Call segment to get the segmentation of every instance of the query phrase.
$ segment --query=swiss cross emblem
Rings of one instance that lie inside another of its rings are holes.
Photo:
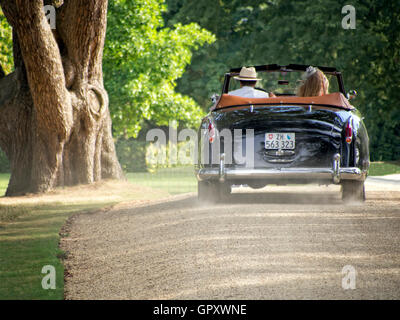
[[[269,134],[268,137],[269,140],[272,140],[273,138],[273,134]]]

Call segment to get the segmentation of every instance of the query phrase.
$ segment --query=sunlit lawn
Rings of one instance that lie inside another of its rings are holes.
[[[0,198],[0,300],[9,299],[64,299],[64,269],[61,258],[65,253],[59,249],[60,229],[74,212],[91,212],[123,201],[156,199],[169,196],[166,191],[154,190],[144,187],[135,186],[127,182],[106,181],[88,186],[81,186],[59,189],[45,195],[31,195],[24,197]],[[56,290],[43,290],[41,283],[44,276],[41,272],[44,265],[54,266],[56,271]],[[0,185],[6,185],[7,176],[2,174]]]
[[[0,205],[0,299],[44,299],[63,299],[64,291],[64,269],[60,258],[63,253],[58,247],[60,237],[58,232],[67,219],[72,213],[104,207],[105,203],[91,204],[79,204],[71,205],[55,203],[51,205],[28,205],[8,206]],[[43,275],[41,272],[44,265],[52,265],[56,271],[56,290],[44,290],[41,285]]]
[[[0,173],[0,196],[3,196],[5,194],[8,184],[10,176],[10,174],[6,173]]]
[[[175,194],[191,192],[197,192],[197,181],[195,177],[194,169],[191,165],[186,167],[170,168],[160,169],[155,173],[142,172],[132,173],[127,174],[128,181],[136,184],[145,186],[156,189],[164,190],[171,194]]]
[[[160,169],[155,173],[144,172],[128,173],[126,175],[128,181],[134,184],[162,190],[171,194],[175,194],[191,192],[195,192],[197,189],[197,181],[194,174],[194,170],[192,166],[184,167]],[[8,174],[0,174],[0,196],[4,195],[7,188],[8,182],[10,175]]]
[[[392,174],[400,174],[400,161],[393,161],[391,162],[372,162],[369,171],[369,175],[372,176],[378,176]]]

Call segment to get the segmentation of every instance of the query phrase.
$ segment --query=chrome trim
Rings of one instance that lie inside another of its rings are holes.
[[[226,170],[225,169],[225,155],[223,152],[220,156],[220,160],[219,175],[219,180],[221,183],[225,181]]]
[[[266,159],[264,158],[265,161],[272,163],[289,163],[294,161],[294,159],[278,159],[280,158],[276,159]]]
[[[278,149],[280,150],[267,151],[269,150],[264,151],[264,154],[268,156],[290,156],[295,155],[295,151],[291,150],[284,150]]]
[[[279,149],[277,150],[265,150],[263,154],[263,158],[266,162],[275,163],[289,163],[294,161],[295,151],[291,150],[285,150]]]
[[[330,168],[299,167],[295,168],[270,168],[266,169],[260,168],[230,168],[225,166],[225,155],[223,152],[220,156],[220,167],[195,169],[198,181],[205,180],[213,180],[217,179],[222,183],[227,180],[250,179],[293,180],[309,181],[311,182],[324,180],[325,181],[329,180],[336,184],[339,184],[341,180],[350,180],[365,181],[367,174],[367,170],[356,167],[340,168],[340,154],[338,153],[333,156],[332,167]]]
[[[332,182],[335,174],[334,168],[292,168],[270,169],[244,168],[225,168],[223,176],[224,180],[243,179],[272,179],[303,180],[315,181],[322,180],[331,180]],[[364,181],[366,177],[366,171],[363,171],[356,167],[351,167],[347,168],[340,168],[339,173],[340,180],[353,180]],[[202,168],[197,171],[197,178],[200,180],[219,179],[221,172],[220,168]]]
[[[333,156],[333,172],[332,177],[333,181],[335,184],[339,184],[340,182],[341,177],[340,164],[340,158],[342,157],[338,153]]]

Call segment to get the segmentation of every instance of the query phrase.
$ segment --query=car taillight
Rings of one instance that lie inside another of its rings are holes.
[[[348,121],[346,125],[345,132],[345,139],[348,144],[350,144],[352,141],[352,135],[353,135],[352,131],[352,127],[350,121]]]
[[[213,122],[210,122],[208,128],[209,142],[212,143],[214,142],[215,136],[215,129],[212,123]]]

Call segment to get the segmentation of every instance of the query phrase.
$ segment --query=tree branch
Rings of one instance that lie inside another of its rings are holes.
[[[57,29],[63,41],[67,48],[69,56],[72,62],[77,68],[76,73],[81,75],[80,82],[98,82],[103,86],[101,64],[106,30],[107,0],[66,0],[59,11],[57,23],[59,27]],[[74,33],[74,37],[69,36]]]
[[[27,77],[34,104],[36,111],[38,129],[42,128],[51,129],[62,139],[66,137],[69,125],[72,120],[72,110],[69,99],[69,94],[65,87],[65,82],[63,68],[59,49],[46,18],[43,9],[43,0],[0,0],[6,17],[13,27],[18,38],[22,57],[26,68]],[[42,72],[37,72],[39,68]]]

